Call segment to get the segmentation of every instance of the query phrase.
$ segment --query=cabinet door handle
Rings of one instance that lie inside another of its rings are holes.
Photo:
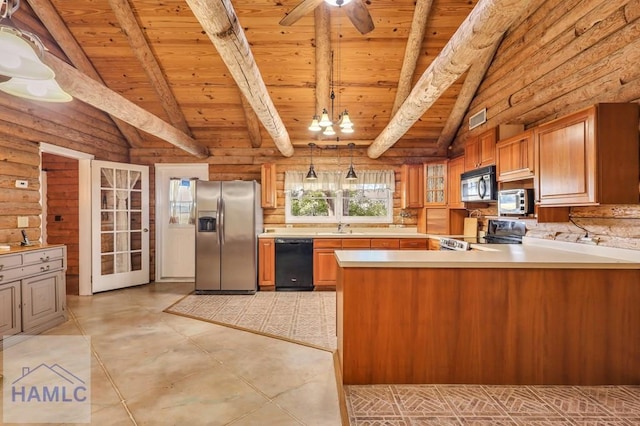
[[[0,282],[3,281],[4,277],[4,275],[0,275]]]
[[[0,264],[0,271],[3,269],[4,265],[5,264]]]
[[[46,265],[46,268],[45,266],[41,266],[40,270],[44,272],[44,271],[48,271],[50,269],[50,265]]]

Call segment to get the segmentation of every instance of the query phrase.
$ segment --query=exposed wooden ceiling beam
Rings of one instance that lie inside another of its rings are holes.
[[[101,83],[104,83],[92,64],[67,27],[58,13],[49,0],[27,0],[29,4],[43,24],[74,66],[88,76]],[[128,143],[130,147],[142,147],[143,143],[140,135],[136,129],[125,122],[111,115],[111,117],[114,123]]]
[[[368,150],[368,157],[377,158],[398,141],[409,129],[437,100],[459,77],[463,75],[472,63],[477,60],[478,54],[498,40],[520,13],[531,3],[519,0],[480,0],[444,48],[423,74],[405,101],[382,132],[378,136]],[[532,0],[539,4],[543,0]]]
[[[393,117],[409,94],[411,90],[414,75],[418,59],[420,55],[427,23],[433,0],[417,0],[413,16],[412,24],[408,38],[404,57],[393,107],[391,115]]]
[[[216,48],[240,89],[256,113],[264,127],[271,136],[276,146],[283,155],[289,157],[293,155],[294,149],[286,129],[275,107],[260,73],[243,30],[230,0],[187,0],[187,3]]]
[[[460,92],[441,134],[438,139],[437,144],[438,150],[444,152],[452,143],[477,90],[483,79],[491,63],[502,38],[500,38],[491,46],[487,47],[478,59],[470,68]]]
[[[260,148],[262,144],[262,139],[260,131],[260,123],[258,118],[255,112],[250,105],[244,95],[241,92],[239,95],[241,100],[248,132],[250,143],[253,148]]]
[[[109,0],[109,4],[115,15],[122,30],[125,34],[131,47],[132,51],[144,69],[150,81],[151,86],[156,92],[160,100],[161,105],[173,125],[187,135],[192,136],[190,129],[184,116],[159,64],[144,35],[129,4],[128,0]]]
[[[208,149],[174,127],[93,79],[89,77],[49,52],[45,52],[44,62],[54,70],[58,84],[73,97],[110,114],[150,134],[158,137],[199,158],[204,159],[209,156]]]

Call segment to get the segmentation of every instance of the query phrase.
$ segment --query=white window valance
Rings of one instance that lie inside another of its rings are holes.
[[[317,172],[318,180],[310,181],[305,179],[307,172],[297,171],[289,171],[285,172],[285,191],[294,191],[302,189],[307,190],[337,190],[346,189],[355,190],[359,189],[376,190],[386,190],[395,191],[395,176],[393,171],[387,170],[357,170],[357,180],[349,181],[345,179],[346,172],[328,171],[323,171]]]

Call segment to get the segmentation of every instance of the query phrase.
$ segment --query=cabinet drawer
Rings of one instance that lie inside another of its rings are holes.
[[[399,249],[400,246],[399,239],[376,238],[371,240],[371,249]]]
[[[371,240],[369,239],[353,238],[355,239],[343,239],[342,242],[342,248],[370,248],[371,242]]]
[[[53,248],[24,253],[24,264],[35,263],[41,263],[49,261],[51,259],[55,259],[62,258],[64,253],[63,247],[57,247]]]
[[[29,265],[22,268],[22,276],[31,276],[50,271],[61,270],[63,267],[63,260],[61,259],[50,261],[46,263],[40,264]]]
[[[0,273],[7,269],[16,267],[22,265],[22,254],[15,254],[11,255],[6,255],[0,256]]]
[[[341,248],[342,246],[342,240],[340,239],[328,239],[321,238],[317,239],[314,239],[314,240],[313,244],[314,248]]]
[[[426,239],[401,239],[400,242],[400,248],[403,249],[426,249],[427,247],[427,243]]]

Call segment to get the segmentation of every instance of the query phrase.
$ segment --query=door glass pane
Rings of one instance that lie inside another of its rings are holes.
[[[113,231],[114,229],[114,216],[112,212],[102,212],[101,229],[103,231]]]
[[[114,237],[113,233],[103,233],[101,236],[101,248],[102,248],[101,252],[104,253],[110,253],[114,251]]]
[[[119,169],[117,170],[116,171],[116,188],[121,189],[129,189],[128,182],[129,173],[128,170],[123,170]]]
[[[132,232],[131,235],[131,250],[141,250],[142,248],[142,236],[141,232]]]
[[[142,208],[142,193],[139,191],[133,191],[129,193],[130,197],[130,201],[131,200],[129,204],[131,210],[141,210]]]
[[[131,253],[131,269],[132,271],[141,270],[142,268],[142,257],[141,253],[137,252],[138,253]]]
[[[113,188],[114,176],[114,171],[113,169],[101,168],[101,187],[104,188]]]
[[[137,171],[131,171],[130,173],[131,181],[130,188],[133,190],[138,190],[138,191],[142,189],[141,177],[141,173]]]
[[[140,212],[131,212],[130,215],[130,230],[141,230],[142,226],[142,213]]]
[[[101,275],[109,275],[114,273],[114,258],[113,254],[110,254],[106,255],[102,255],[101,258]]]

